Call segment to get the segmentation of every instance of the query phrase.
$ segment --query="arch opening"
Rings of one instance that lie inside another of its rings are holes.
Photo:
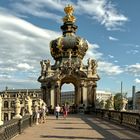
[[[70,105],[70,106],[74,104],[75,102],[75,85],[72,83],[63,83],[61,87],[61,100],[60,98],[61,104],[65,104],[65,103]]]

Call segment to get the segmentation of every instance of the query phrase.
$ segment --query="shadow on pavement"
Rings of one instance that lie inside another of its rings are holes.
[[[128,131],[127,130],[129,129],[125,128],[127,129],[123,128],[117,128],[113,127],[110,123],[109,125],[109,122],[104,123],[100,122],[101,123],[99,124],[104,124],[108,126],[111,126],[110,129],[105,129],[98,125],[99,123],[95,123],[89,119],[89,117],[82,116],[84,117],[82,117],[81,115],[81,119],[90,126],[104,137],[104,140],[123,140],[121,139],[125,140],[129,140],[128,139],[131,140],[140,140],[140,137],[135,136],[131,134],[128,134],[128,132],[126,132],[128,137],[129,136],[131,137],[127,139],[125,139],[127,138],[121,138],[116,135],[113,134],[108,131],[109,130],[117,130],[118,132],[124,130]],[[94,118],[93,118],[91,119],[96,119]],[[103,121],[101,120],[100,120],[99,121]],[[124,131],[123,132],[124,134]]]
[[[42,138],[54,138],[59,139],[57,138],[62,139],[78,139],[89,140],[87,139],[92,140],[95,139],[90,137],[86,137],[72,136],[58,136],[46,135],[48,136],[44,135],[39,136]],[[104,140],[102,139],[94,138],[97,140]]]

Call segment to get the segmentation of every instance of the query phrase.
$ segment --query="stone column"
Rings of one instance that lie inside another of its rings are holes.
[[[95,107],[96,95],[96,85],[93,85],[92,88],[92,105],[94,109]]]
[[[88,85],[87,90],[87,103],[88,105],[92,105],[92,98],[93,92],[92,85]]]
[[[56,96],[55,102],[56,100],[55,105],[59,104],[60,106],[60,82],[58,80],[55,85],[55,98]]]
[[[53,87],[50,92],[50,104],[52,107],[53,109],[55,106],[55,96],[54,87]]]
[[[83,103],[86,107],[87,105],[87,86],[85,84],[82,88],[82,93],[83,91],[82,95],[83,93]]]
[[[83,104],[83,98],[84,94],[83,96],[84,92],[84,81],[82,80],[80,84],[79,91],[80,89],[79,94],[79,98],[78,96],[79,100],[79,104]]]
[[[42,93],[43,94],[42,97],[45,103],[46,101],[47,103],[46,92],[46,87],[44,86],[41,87]]]
[[[11,112],[12,111],[8,112],[8,120],[11,120]]]
[[[78,87],[79,88],[75,87],[75,104],[78,105],[80,104],[81,100],[81,89],[82,88]]]
[[[2,97],[0,95],[0,125],[3,125],[2,116]]]
[[[82,104],[83,102],[83,89],[81,85],[78,91],[77,90],[78,94],[78,105]]]
[[[21,119],[22,117],[20,114],[21,107],[19,98],[16,98],[15,105],[15,117],[14,115],[13,119]]]

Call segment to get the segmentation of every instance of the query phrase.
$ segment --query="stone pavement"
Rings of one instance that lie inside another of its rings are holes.
[[[140,140],[140,133],[130,129],[125,128],[127,127],[122,127],[113,123],[110,123],[103,120],[101,120],[90,115],[86,115],[79,114],[75,115],[69,115],[67,119],[63,119],[63,117],[61,117],[57,120],[56,121],[55,116],[48,116],[47,118],[47,122],[42,124],[36,125],[35,125],[32,127],[27,128],[21,135],[19,135],[12,139],[13,140],[72,140],[70,139],[79,140]]]

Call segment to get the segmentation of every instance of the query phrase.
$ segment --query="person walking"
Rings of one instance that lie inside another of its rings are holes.
[[[44,103],[42,103],[41,110],[40,114],[41,112],[41,123],[45,123],[46,119],[46,107]]]
[[[61,109],[58,103],[56,107],[55,106],[55,111],[56,119],[58,119],[59,118],[60,110]]]
[[[68,105],[65,104],[63,107],[63,116],[65,120],[68,114],[69,109]]]

